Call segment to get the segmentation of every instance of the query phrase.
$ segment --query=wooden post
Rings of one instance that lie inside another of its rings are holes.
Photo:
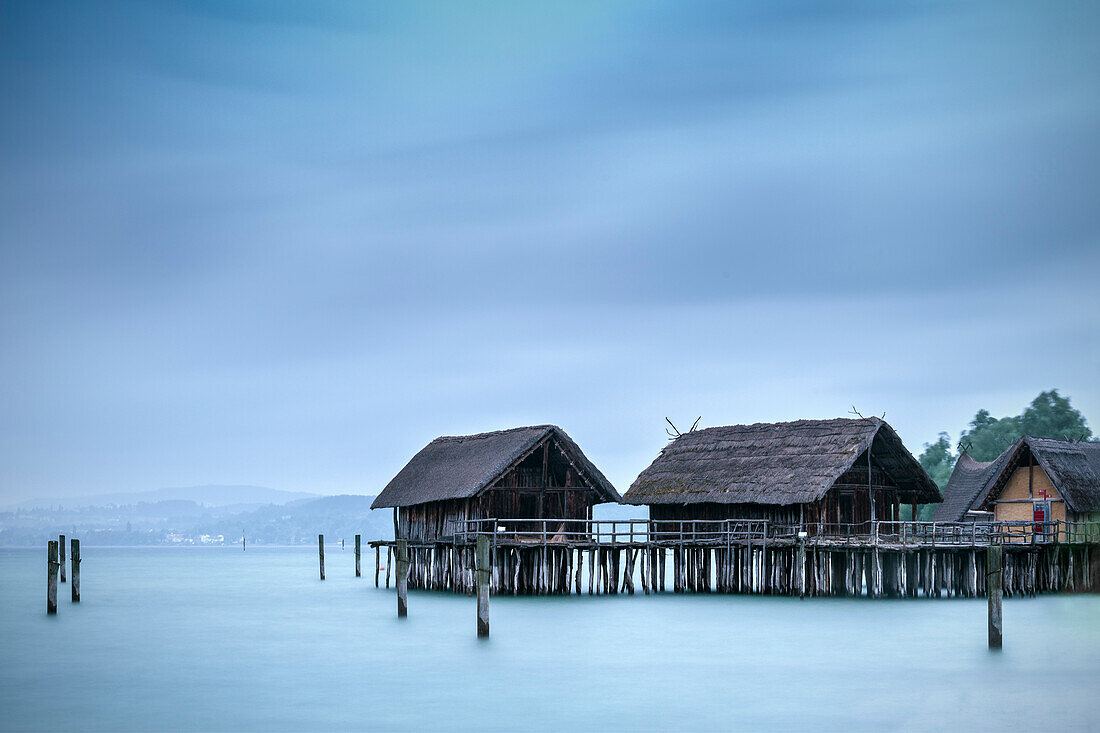
[[[799,538],[797,549],[796,572],[797,577],[799,598],[801,599],[805,597],[806,585],[806,558],[805,541]]]
[[[376,588],[379,587],[380,565],[380,546],[376,545],[376,557],[375,580],[375,584]]]
[[[489,637],[489,587],[490,565],[489,540],[488,536],[480,533],[477,537],[477,553],[476,557],[477,573],[477,637]]]
[[[396,570],[397,610],[398,617],[407,617],[407,577],[409,565],[407,541],[399,538],[396,542],[396,555],[397,565]]]
[[[325,579],[324,554],[324,539],[323,534],[319,534],[318,537],[319,564],[320,576],[321,581]]]
[[[65,565],[66,561],[65,542],[65,535],[59,535],[58,545],[59,553],[59,563],[60,583],[66,583],[66,569]]]
[[[71,563],[71,598],[72,602],[80,602],[80,545],[78,539],[72,538],[71,543],[70,561]]]
[[[57,593],[59,562],[58,561],[58,541],[52,540],[48,542],[48,573],[47,596],[47,614],[57,614]]]
[[[988,646],[992,649],[998,649],[1002,647],[1002,547],[990,545],[987,549],[987,581],[988,589],[987,593],[988,601]]]
[[[355,577],[361,577],[361,535],[356,533],[354,540],[355,571]]]

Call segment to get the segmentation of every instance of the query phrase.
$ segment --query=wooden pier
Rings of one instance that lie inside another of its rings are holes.
[[[407,579],[407,587],[475,595],[478,585],[477,538],[487,537],[489,557],[489,592],[495,595],[627,594],[669,592],[904,598],[981,597],[987,592],[987,547],[1003,548],[1003,594],[1007,597],[1044,593],[1100,590],[1100,523],[1035,522],[953,523],[878,521],[850,524],[775,525],[763,520],[667,521],[643,520],[618,521],[513,519],[460,521],[446,541],[407,544]],[[394,547],[394,541],[372,541],[371,547]]]

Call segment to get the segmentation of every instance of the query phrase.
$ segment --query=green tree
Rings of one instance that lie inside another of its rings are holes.
[[[937,485],[942,489],[946,486],[954,467],[956,456],[952,453],[949,435],[945,432],[940,432],[936,443],[924,443],[924,450],[920,456],[919,461],[921,465]]]
[[[1019,422],[1019,417],[994,418],[987,410],[981,409],[976,413],[967,430],[963,430],[960,436],[960,444],[967,445],[967,451],[974,460],[981,461],[992,461],[1023,434]]]
[[[1061,439],[1086,440],[1091,439],[1092,433],[1080,411],[1072,407],[1068,397],[1061,397],[1055,389],[1045,392],[1041,392],[1031,403],[1020,417],[1023,434]]]
[[[940,432],[936,443],[924,443],[924,450],[918,459],[921,465],[941,490],[945,487],[952,473],[957,456],[952,453],[949,435],[945,432]],[[920,512],[916,519],[929,521],[935,509],[935,504],[927,504],[922,507]],[[911,516],[912,509],[910,505],[909,511]]]
[[[1071,405],[1068,397],[1061,396],[1056,389],[1040,393],[1020,415],[1011,417],[993,418],[987,410],[979,410],[970,424],[969,429],[961,432],[960,443],[969,444],[968,451],[972,458],[979,461],[993,460],[1023,435],[1061,439],[1090,439],[1092,434],[1083,415]]]

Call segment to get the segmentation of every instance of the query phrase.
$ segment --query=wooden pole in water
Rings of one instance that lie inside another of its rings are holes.
[[[397,561],[396,576],[397,602],[397,611],[398,617],[407,617],[407,576],[409,564],[408,555],[407,541],[399,538],[396,542],[396,557]]]
[[[79,540],[74,538],[71,542],[70,563],[71,561],[71,598],[72,602],[80,602],[80,547]]]
[[[319,564],[320,576],[321,581],[325,579],[324,554],[324,539],[323,534],[319,534],[318,537]]]
[[[59,562],[58,561],[58,541],[51,539],[48,543],[48,573],[47,596],[47,614],[57,614],[57,593]]]
[[[489,587],[490,565],[489,540],[487,535],[481,534],[477,538],[477,637],[489,637]]]
[[[65,535],[61,534],[58,539],[60,583],[66,583],[66,569],[65,565],[66,561],[66,550]]]
[[[1002,548],[998,546],[988,546],[987,551],[987,560],[988,634],[988,646],[992,649],[1002,647]]]
[[[805,541],[799,538],[797,550],[796,570],[799,598],[801,599],[805,597],[806,585],[806,556]]]
[[[355,577],[361,577],[361,535],[356,533],[354,540],[355,571]]]

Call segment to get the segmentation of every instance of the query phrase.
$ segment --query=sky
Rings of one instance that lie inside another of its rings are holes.
[[[667,443],[664,419],[703,426],[883,413],[912,451],[947,430],[955,439],[980,407],[998,416],[1018,414],[1041,389],[1059,388],[1100,429],[1100,5],[1084,2],[521,2],[65,1],[6,2],[0,2],[0,502],[224,482],[328,493],[375,493],[431,438],[529,424],[558,423],[622,491]]]

